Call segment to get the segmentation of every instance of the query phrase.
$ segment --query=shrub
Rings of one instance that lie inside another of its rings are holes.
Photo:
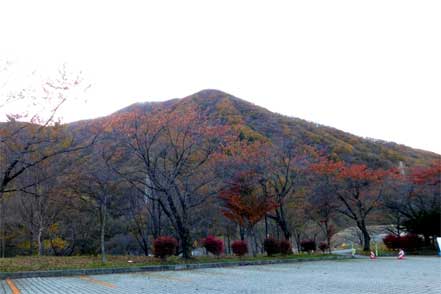
[[[329,244],[326,242],[321,242],[319,245],[319,249],[324,253],[325,251],[329,249]]]
[[[307,240],[302,240],[300,244],[301,246],[301,251],[307,252],[314,251],[316,250],[317,246],[315,241],[311,239],[305,239]]]
[[[280,253],[280,242],[277,240],[271,237],[265,239],[263,244],[265,252],[266,252],[268,256],[272,256],[274,254]]]
[[[208,236],[202,240],[202,245],[208,252],[213,254],[214,255],[219,256],[224,250],[224,244],[222,240],[217,238],[213,236]]]
[[[248,253],[248,246],[246,241],[242,240],[236,240],[238,241],[234,241],[231,246],[232,248],[233,253],[238,256],[242,256]]]
[[[405,250],[414,250],[418,249],[422,247],[424,243],[422,238],[417,235],[413,234],[407,234],[407,235],[400,237],[401,248]]]
[[[176,239],[172,237],[168,236],[160,236],[156,240],[155,239],[153,244],[154,254],[157,257],[161,257],[159,258],[164,259],[168,256],[174,255],[176,252],[177,247],[178,243]]]
[[[281,240],[279,245],[280,247],[280,253],[284,255],[292,254],[292,246],[290,241],[288,240]]]
[[[423,240],[417,235],[413,234],[409,234],[402,236],[398,236],[391,234],[390,234],[383,238],[383,240],[384,244],[390,249],[416,250],[417,249],[423,246]]]
[[[383,241],[387,248],[392,249],[396,249],[400,248],[400,237],[397,236],[393,234],[389,234],[383,238]]]

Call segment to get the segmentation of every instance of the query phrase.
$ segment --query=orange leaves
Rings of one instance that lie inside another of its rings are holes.
[[[272,199],[258,196],[257,194],[246,195],[228,194],[224,194],[219,197],[224,201],[224,209],[222,209],[222,213],[229,219],[234,222],[242,226],[254,226],[258,222],[269,212],[275,209],[278,205]]]
[[[425,184],[432,185],[440,185],[441,181],[441,162],[435,162],[435,161],[428,167],[418,167],[413,169],[410,176],[411,177],[411,181],[415,184],[421,185]]]
[[[413,198],[418,199],[420,196],[424,199],[431,199],[434,201],[431,203],[439,203],[433,206],[439,206],[440,197],[441,193],[441,162],[434,161],[430,166],[426,167],[416,167],[411,170],[411,172],[406,179],[408,184],[410,184],[412,188],[410,195]]]
[[[329,185],[332,185],[338,198],[342,203],[346,210],[345,214],[350,217],[359,220],[365,218],[370,212],[374,208],[378,207],[382,195],[389,182],[390,179],[396,179],[400,176],[397,169],[391,169],[387,170],[381,169],[372,169],[363,164],[349,164],[341,162],[333,162],[326,159],[312,166],[313,171],[328,178]]]
[[[326,160],[322,160],[319,162],[311,165],[311,170],[318,173],[328,175],[334,175],[339,173],[343,170],[344,166],[344,163],[340,161],[335,161],[337,162]]]
[[[388,171],[380,169],[372,170],[374,169],[369,169],[366,165],[362,164],[356,164],[352,165],[345,165],[340,171],[337,178],[344,179],[348,179],[358,181],[366,181],[377,182],[382,180],[388,175]]]
[[[246,171],[264,172],[268,172],[274,167],[271,163],[274,151],[270,143],[257,141],[251,143],[246,141],[234,140],[236,141],[231,141],[223,148],[223,152],[219,156],[218,160],[230,170],[235,172],[234,173]]]
[[[248,174],[243,174],[236,179],[229,189],[222,191],[219,197],[223,202],[222,214],[230,220],[242,226],[251,227],[261,220],[267,213],[279,207],[272,197],[265,195],[259,191],[258,183],[254,182],[253,175],[252,173]]]
[[[317,163],[311,165],[311,169],[312,171],[323,175],[332,176],[336,179],[342,180],[365,181],[381,181],[387,177],[397,175],[397,170],[395,169],[383,170],[385,169],[372,169],[368,168],[365,164],[348,164],[341,161],[333,161],[324,159]]]

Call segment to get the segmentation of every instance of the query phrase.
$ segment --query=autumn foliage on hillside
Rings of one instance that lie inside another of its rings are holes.
[[[441,183],[441,160],[438,162],[434,162],[428,167],[417,167],[412,170],[411,174],[411,178],[414,183],[420,185],[427,185],[432,186],[436,188],[437,186],[438,188]]]
[[[175,236],[177,249],[171,253],[190,259],[198,240],[210,235],[222,236],[225,240],[225,254],[245,254],[249,248],[251,254],[261,253],[266,238],[274,236],[286,253],[302,249],[302,240],[310,240],[333,249],[334,234],[351,226],[355,232],[350,241],[363,243],[365,250],[369,249],[372,225],[393,226],[393,235],[414,234],[422,238],[426,247],[434,248],[434,236],[440,235],[440,161],[438,155],[387,142],[365,139],[327,127],[297,119],[281,116],[220,91],[208,90],[184,98],[164,102],[136,104],[104,118],[64,125],[51,120],[46,124],[24,124],[11,117],[8,122],[0,124],[0,245],[2,253],[9,256],[37,253],[51,255],[101,254],[105,262],[105,254],[150,255],[155,252],[153,240],[163,236]],[[210,238],[214,254],[221,252],[219,239]]]

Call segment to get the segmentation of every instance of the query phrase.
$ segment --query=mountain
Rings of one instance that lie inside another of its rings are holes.
[[[300,145],[304,144],[312,146],[328,155],[332,158],[339,159],[354,163],[365,163],[372,167],[390,167],[404,164],[405,166],[426,165],[432,161],[441,158],[438,154],[431,152],[412,148],[391,142],[364,138],[326,126],[300,119],[273,113],[266,109],[218,90],[204,90],[180,99],[174,99],[163,102],[156,102],[136,103],[118,111],[110,116],[88,121],[87,125],[108,120],[125,113],[134,111],[148,115],[153,109],[174,110],[184,109],[190,105],[194,106],[210,120],[217,123],[226,124],[239,129],[242,135],[250,140],[261,139],[277,142],[288,136],[296,144]],[[86,123],[79,122],[71,124],[74,130],[79,132]]]

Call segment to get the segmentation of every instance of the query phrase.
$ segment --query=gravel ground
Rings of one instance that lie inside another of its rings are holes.
[[[144,293],[166,294],[203,293],[291,293],[307,294],[326,293],[330,294],[337,293],[342,294],[367,293],[378,294],[382,293],[393,294],[441,293],[441,258],[433,257],[410,257],[404,260],[398,260],[394,258],[380,258],[376,260],[363,259],[336,261],[310,262],[291,264],[203,269],[187,271],[159,272],[56,278],[41,278],[17,279],[12,281],[20,294],[50,294],[115,293]],[[12,292],[6,281],[0,281],[0,294],[18,294]]]

